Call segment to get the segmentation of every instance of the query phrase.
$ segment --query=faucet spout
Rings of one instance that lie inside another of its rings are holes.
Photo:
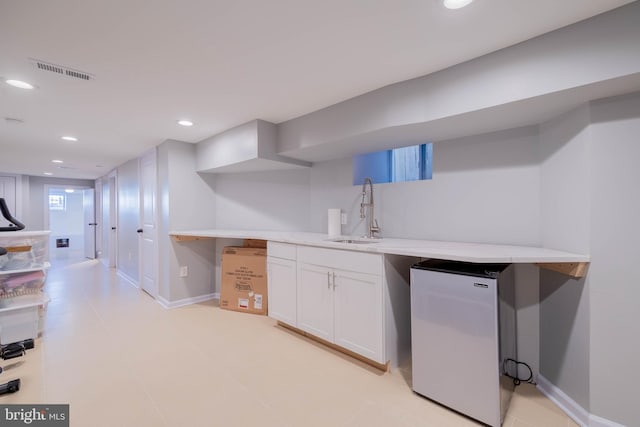
[[[360,210],[360,215],[361,219],[367,219],[367,228],[365,237],[370,238],[375,238],[374,234],[380,231],[377,220],[374,219],[374,206],[373,183],[371,177],[366,177],[363,182],[362,191],[362,200]]]

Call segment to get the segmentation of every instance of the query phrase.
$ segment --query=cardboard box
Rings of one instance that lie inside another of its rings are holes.
[[[267,242],[266,240],[252,239],[245,239],[243,242],[243,247],[256,248],[267,248]]]
[[[266,256],[267,250],[263,248],[239,247],[224,247],[222,257],[222,274],[220,298],[220,307],[224,309],[267,315],[267,287]]]

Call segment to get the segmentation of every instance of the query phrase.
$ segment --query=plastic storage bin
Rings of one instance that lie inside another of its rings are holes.
[[[7,270],[15,270],[41,267],[45,265],[49,258],[49,231],[35,231],[31,232],[16,232],[0,233],[0,247],[4,247],[9,249],[13,248],[18,251],[10,251],[7,255],[0,257],[0,271]]]
[[[40,316],[40,307],[48,303],[49,299],[46,294],[42,294],[32,297],[22,297],[19,303],[14,303],[10,307],[0,308],[0,344],[4,345],[28,339],[33,339],[37,338],[39,332]]]
[[[20,270],[0,271],[0,309],[3,305],[3,299],[11,298],[40,292],[44,286],[46,279],[46,272],[49,267],[49,263],[45,263],[43,267]]]
[[[44,326],[44,319],[49,298],[42,292],[46,280],[47,270],[50,266],[48,262],[49,250],[49,231],[39,231],[23,232],[14,232],[0,233],[0,246],[9,249],[7,254],[0,256],[0,344],[10,344],[14,342],[37,337]]]

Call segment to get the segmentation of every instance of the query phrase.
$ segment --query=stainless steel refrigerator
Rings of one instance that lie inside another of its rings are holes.
[[[516,375],[515,364],[507,359],[517,360],[514,276],[513,267],[507,264],[481,264],[434,260],[427,260],[413,266],[411,272],[412,385],[415,392],[470,417],[492,426],[500,426],[506,413],[514,387],[512,379],[504,375],[506,370],[512,376]]]

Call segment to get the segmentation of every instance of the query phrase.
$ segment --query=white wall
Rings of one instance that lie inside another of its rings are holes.
[[[184,243],[175,242],[168,236],[169,230],[200,229],[216,228],[215,176],[206,174],[197,174],[196,169],[196,145],[175,141],[166,141],[158,147],[158,204],[160,223],[158,227],[159,257],[160,269],[159,286],[160,296],[170,304],[185,302],[191,299],[213,294],[215,290],[215,240],[207,240]],[[189,271],[188,277],[179,277],[180,266],[187,266]]]
[[[640,370],[636,369],[640,356],[640,341],[638,337],[637,327],[640,323],[640,313],[638,309],[640,302],[640,271],[637,264],[640,259],[640,193],[637,188],[640,181],[640,146],[638,139],[640,132],[640,93],[632,95],[594,102],[591,107],[591,174],[590,178],[591,210],[591,226],[590,241],[592,262],[589,270],[590,302],[590,348],[591,412],[595,414],[628,426],[640,426],[640,412],[637,389],[640,379]]]
[[[640,156],[637,136],[640,132],[640,93],[596,101],[541,125],[541,196],[543,245],[583,253],[590,253],[591,261],[586,279],[574,279],[555,273],[542,271],[540,277],[540,373],[591,414],[591,422],[598,422],[598,417],[631,426],[639,425],[640,413],[635,397],[640,375],[633,367],[640,358],[640,344],[633,338],[639,319],[637,307],[640,291],[636,285],[640,280],[640,274],[636,266],[640,256],[638,219],[640,215],[640,200],[637,189],[640,176],[637,160]]]
[[[353,167],[351,157],[314,164],[310,171],[309,231],[328,233],[328,208],[340,208],[348,217],[348,223],[342,226],[342,234],[347,235],[364,234],[364,223],[359,217],[361,199],[361,186],[355,186],[351,184],[353,179]],[[379,186],[374,186],[374,205],[379,194]],[[379,208],[375,208],[376,218],[379,212]]]
[[[0,171],[0,198],[4,199],[7,208],[14,218],[18,219],[21,212],[18,214],[17,208],[22,204],[17,201],[19,196],[21,197],[18,181],[21,175],[11,174],[5,174]],[[9,225],[7,219],[0,215],[0,227],[5,227]]]
[[[590,119],[589,105],[584,106],[556,118],[540,126],[541,191],[542,243],[546,247],[578,253],[589,253],[590,206],[589,169]]]
[[[256,229],[286,231],[309,230],[309,222],[310,172],[308,169],[290,170],[236,174],[216,174],[215,201],[215,215],[217,228],[225,228],[247,230]]]
[[[528,127],[436,143],[433,148],[433,180],[380,184],[374,186],[375,214],[384,236],[390,237],[528,245],[540,244],[539,175],[537,148],[538,136],[536,127]],[[365,232],[364,222],[359,218],[361,198],[361,186],[351,184],[353,168],[350,158],[316,164],[311,170],[311,206],[310,211],[311,231],[327,232],[327,208],[340,208],[349,215],[349,224],[343,227],[343,233],[361,235]]]
[[[590,222],[589,157],[590,132],[589,128],[590,114],[588,104],[540,125],[540,151],[542,244],[547,247],[579,253],[589,253]],[[562,390],[586,410],[590,410],[589,363],[589,288],[587,279],[576,280],[557,273],[542,271],[540,279],[540,372],[548,380]]]

